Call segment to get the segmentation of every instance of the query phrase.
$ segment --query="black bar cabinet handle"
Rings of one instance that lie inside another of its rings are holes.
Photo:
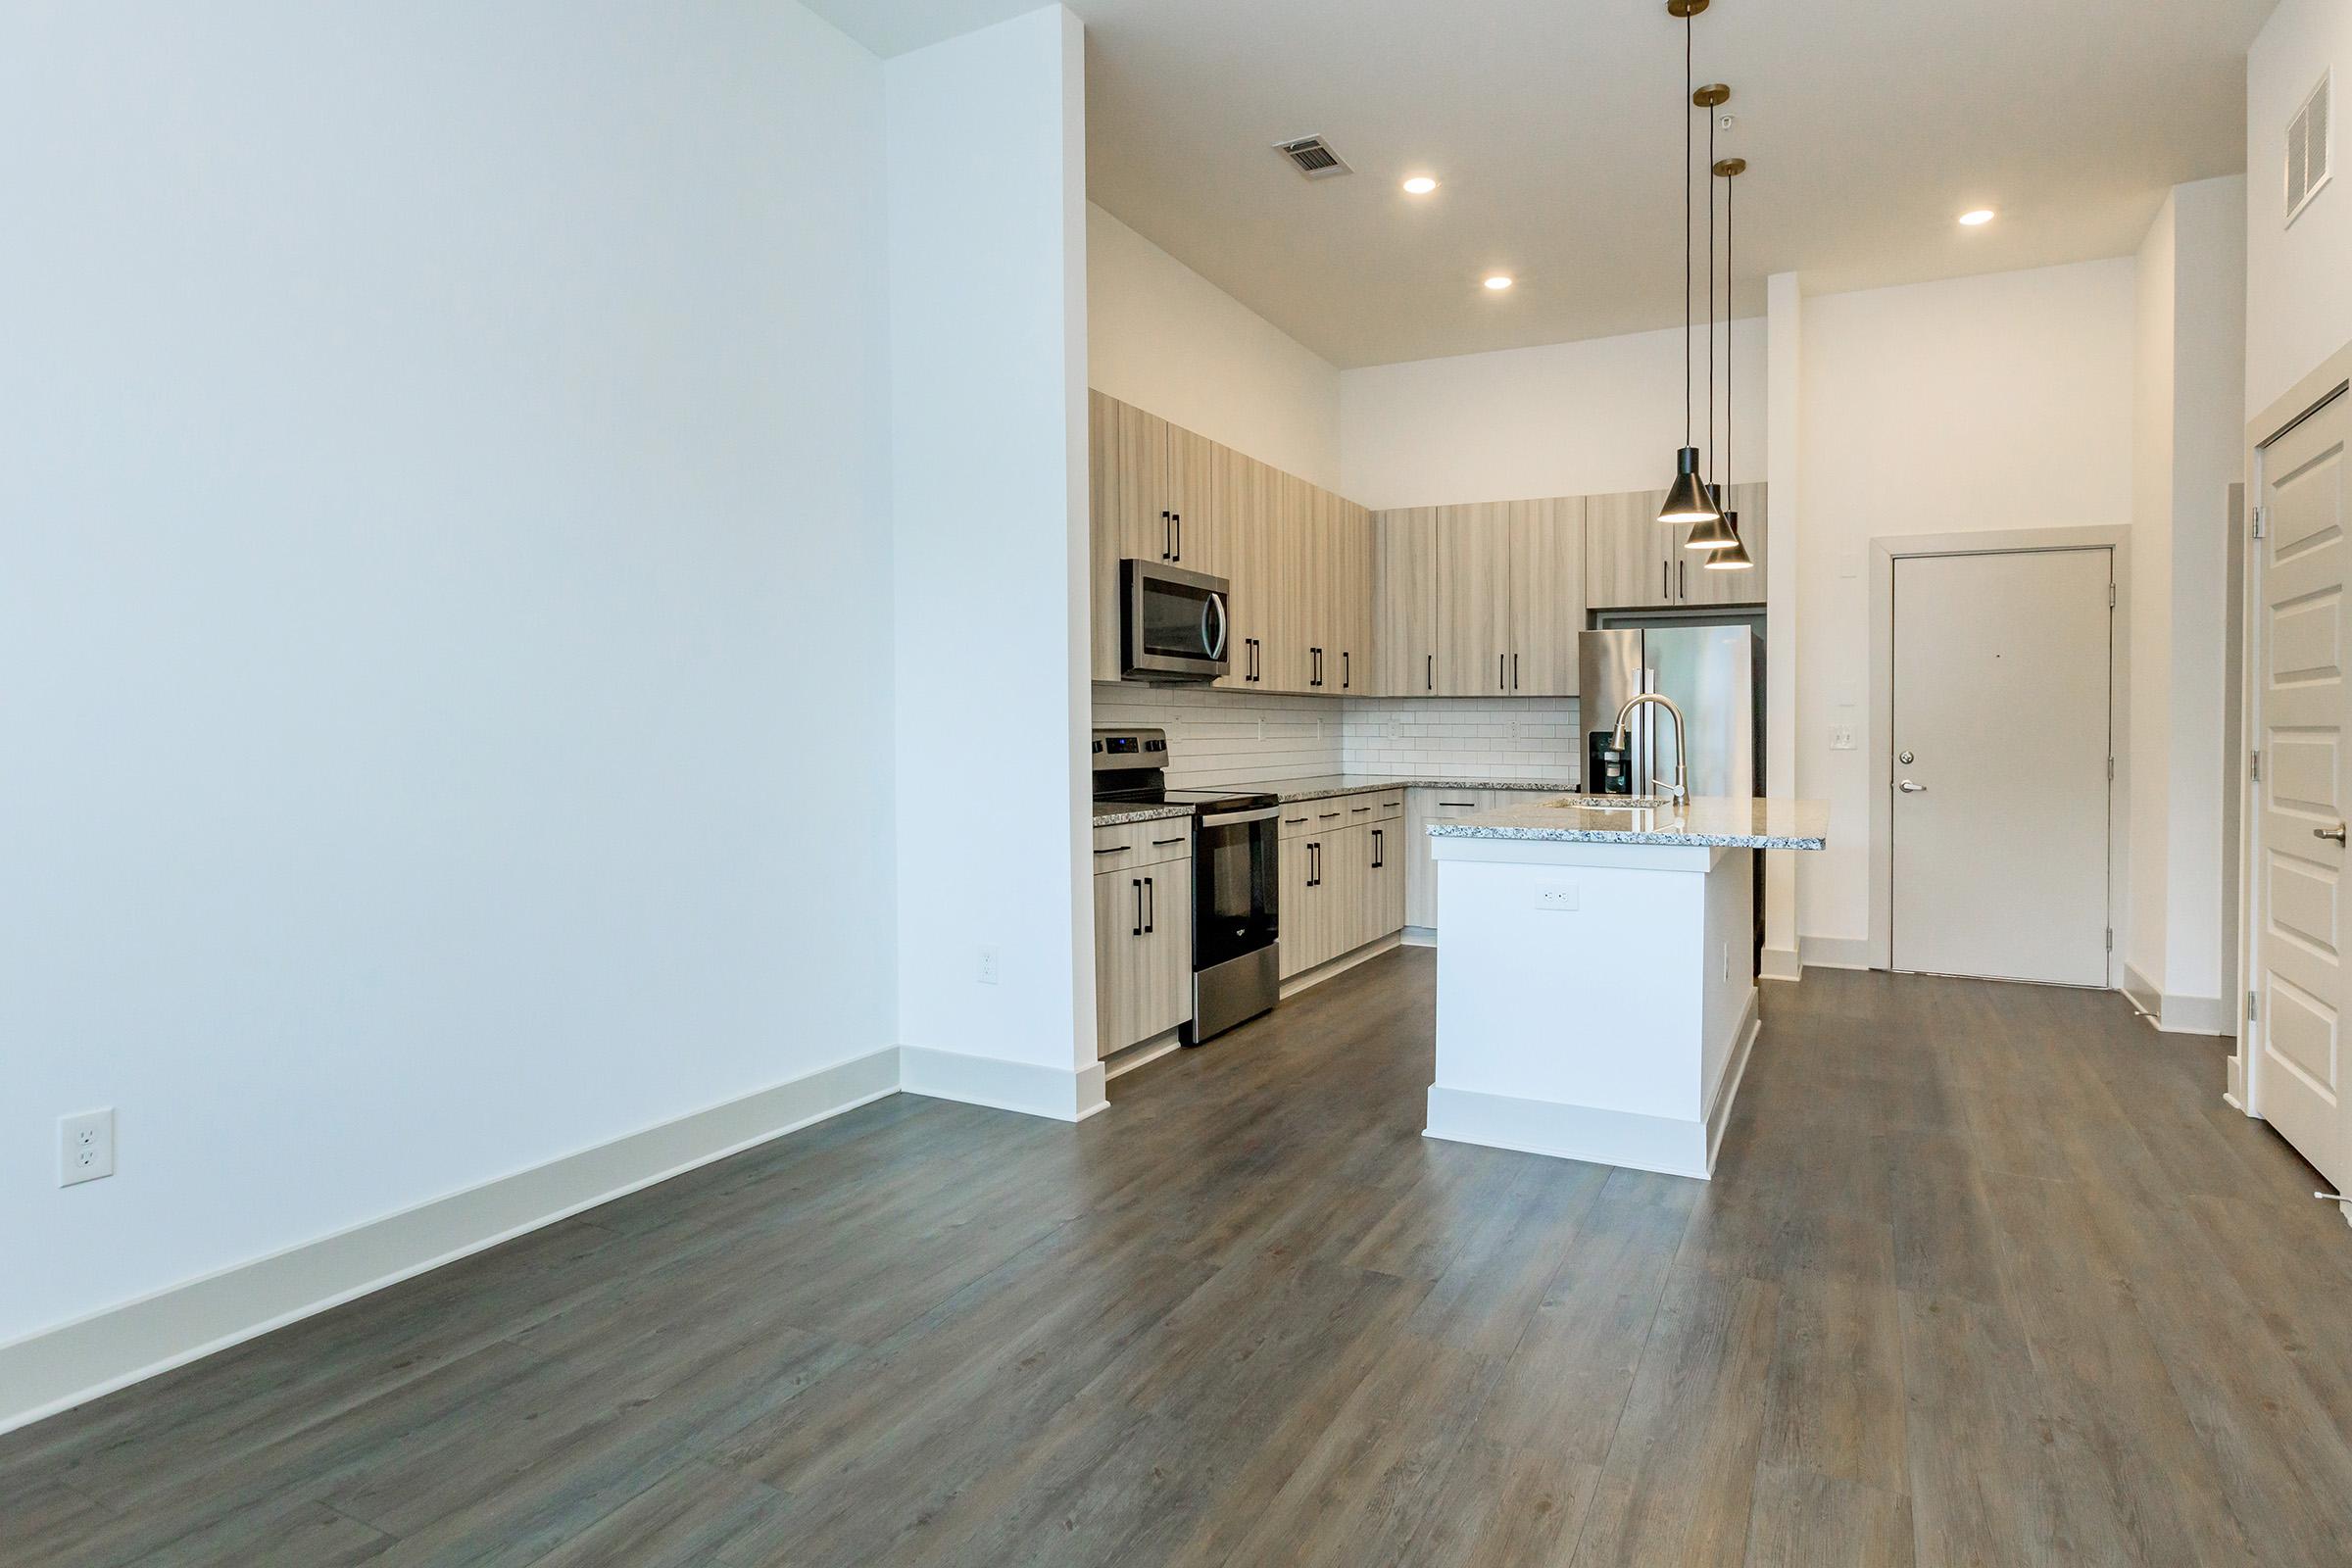
[[[1434,692],[1434,653],[1426,654],[1425,678],[1425,689]]]
[[[1181,513],[1171,514],[1174,527],[1174,560],[1181,562],[1183,557],[1182,521]]]
[[[1374,852],[1373,868],[1378,869],[1385,865],[1384,830],[1374,829],[1371,834]]]
[[[1343,689],[1349,689],[1351,685],[1351,657],[1348,651],[1343,650]]]
[[[1520,656],[1514,652],[1511,657],[1511,688],[1515,690],[1519,689],[1519,665]]]
[[[1139,937],[1144,934],[1143,913],[1143,886],[1141,878],[1132,880],[1131,885],[1135,894],[1135,906],[1136,909],[1135,920],[1131,935]]]
[[[1144,884],[1146,898],[1148,902],[1144,929],[1147,935],[1155,931],[1156,899],[1155,894],[1155,879],[1146,878]]]

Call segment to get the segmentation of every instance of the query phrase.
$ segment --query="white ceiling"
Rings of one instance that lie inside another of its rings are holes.
[[[1587,338],[1680,320],[1682,26],[1652,0],[1070,0],[1089,30],[1089,196],[1280,327],[1342,368]],[[1751,160],[1739,184],[1740,313],[1760,311],[1766,274],[1798,270],[1817,293],[2130,253],[2172,184],[2244,169],[2243,54],[2275,0],[1719,0],[1695,24],[1698,79],[1729,82],[1738,122],[1719,150]],[[806,0],[878,54],[900,53],[1034,8],[1036,0]],[[1269,148],[1277,139],[1322,133],[1357,172],[1308,183]],[[1404,197],[1397,181],[1424,170],[1445,181],[1432,198]],[[1955,215],[1978,205],[2000,210],[1993,224],[1962,231]],[[1514,272],[1519,286],[1496,296],[1478,284],[1494,269]]]

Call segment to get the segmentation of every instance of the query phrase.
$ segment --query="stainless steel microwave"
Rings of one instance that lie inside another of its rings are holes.
[[[1120,566],[1121,665],[1124,679],[1156,684],[1211,682],[1228,672],[1229,584],[1225,579],[1153,561],[1127,558]]]

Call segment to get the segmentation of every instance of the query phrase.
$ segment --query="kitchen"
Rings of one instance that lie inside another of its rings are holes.
[[[1826,807],[1709,823],[1702,807],[1761,796],[1768,489],[1753,483],[1730,492],[1736,552],[1706,549],[1709,516],[1661,523],[1668,491],[1418,507],[1377,513],[1099,391],[1090,394],[1094,861],[1098,1049],[1112,1079],[1177,1049],[1217,1039],[1295,995],[1405,943],[1439,945],[1440,857],[1493,852],[1494,843],[1609,844],[1602,860],[1656,848],[1699,858],[1737,887],[1737,919],[1742,1004],[1683,1044],[1709,1068],[1667,1105],[1698,1133],[1667,1150],[1592,1133],[1622,1075],[1602,1060],[1574,1083],[1550,1074],[1531,1132],[1528,1104],[1497,1096],[1492,1056],[1561,1016],[1595,1018],[1606,974],[1471,1025],[1456,993],[1494,1001],[1509,987],[1471,956],[1500,950],[1487,939],[1446,951],[1439,979],[1439,1082],[1432,1085],[1431,1135],[1706,1175],[1757,1027],[1752,979],[1763,942],[1761,851],[1825,848]],[[1462,728],[1510,758],[1471,767],[1371,765],[1374,742]],[[1275,726],[1310,737],[1296,754],[1240,743],[1274,695],[1302,700],[1273,709]],[[1544,933],[1564,973],[1582,931],[1554,920]],[[1454,702],[1481,704],[1486,723],[1447,723]]]

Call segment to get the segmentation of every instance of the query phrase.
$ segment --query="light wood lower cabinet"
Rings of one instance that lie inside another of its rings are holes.
[[[1303,832],[1281,841],[1279,876],[1282,979],[1290,979],[1401,929],[1404,911],[1403,862],[1398,858],[1403,817],[1379,815],[1377,807],[1365,807],[1372,819],[1354,815],[1346,808],[1364,805],[1371,797],[1342,797],[1342,820],[1352,818],[1354,825]],[[1333,803],[1310,803],[1329,808]]]
[[[1410,927],[1435,931],[1439,922],[1437,877],[1433,842],[1426,832],[1431,822],[1469,815],[1494,808],[1507,792],[1485,790],[1443,790],[1417,789],[1407,792],[1403,862],[1405,875],[1404,923]]]
[[[1094,883],[1099,1057],[1176,1029],[1192,1017],[1192,977],[1191,861],[1189,857],[1095,874]]]

